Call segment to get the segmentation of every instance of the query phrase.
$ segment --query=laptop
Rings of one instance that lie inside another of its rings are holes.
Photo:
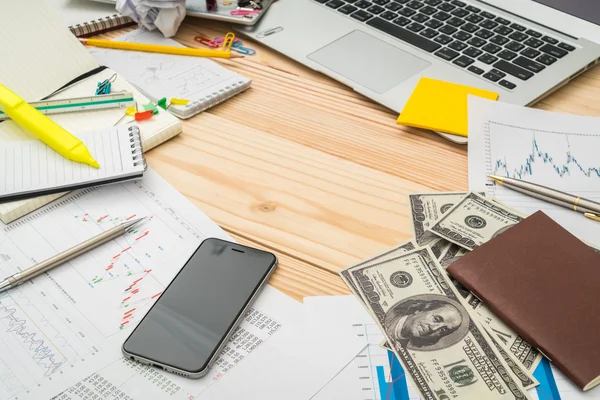
[[[281,0],[276,2],[257,24],[251,27],[237,27],[238,31],[286,55],[351,87],[356,91],[391,109],[400,113],[418,81],[423,76],[481,88],[499,93],[499,101],[521,105],[532,105],[598,62],[600,53],[600,0],[408,0]],[[468,138],[440,133],[448,139],[458,143],[466,143]]]

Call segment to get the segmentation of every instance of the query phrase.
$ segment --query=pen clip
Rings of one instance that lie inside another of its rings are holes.
[[[600,222],[600,216],[597,215],[592,213],[584,213],[584,216],[590,219],[595,221]]]

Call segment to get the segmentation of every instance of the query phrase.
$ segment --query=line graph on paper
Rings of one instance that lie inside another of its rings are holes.
[[[600,202],[600,160],[597,156],[597,152],[600,147],[600,132],[584,133],[546,130],[508,124],[504,121],[487,121],[484,127],[485,171],[481,171],[482,175],[497,175],[521,179]],[[547,213],[569,230],[585,240],[595,243],[600,233],[592,221],[587,221],[583,216],[543,201],[537,200],[494,184],[487,180],[487,194],[528,214],[541,210]]]
[[[113,350],[118,354],[121,343],[162,292],[168,283],[197,247],[206,234],[195,229],[182,214],[141,182],[129,183],[77,191],[13,224],[0,228],[0,276],[7,276],[24,269],[126,220],[144,216],[148,218],[138,228],[26,283],[18,288],[0,295],[0,399],[10,399],[50,378],[56,381],[58,375],[75,376],[77,371],[92,367],[100,357],[114,357]],[[74,383],[86,376],[80,376]]]

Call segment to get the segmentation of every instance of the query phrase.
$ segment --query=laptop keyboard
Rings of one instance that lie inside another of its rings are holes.
[[[525,81],[575,50],[574,46],[505,18],[473,6],[459,0],[313,0],[330,8],[434,55],[459,67],[467,70],[512,91],[519,82]]]

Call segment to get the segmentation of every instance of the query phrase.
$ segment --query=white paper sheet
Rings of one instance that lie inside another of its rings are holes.
[[[420,399],[418,392],[406,377],[404,371],[393,353],[379,346],[384,337],[376,323],[355,297],[351,296],[321,296],[304,298],[304,304],[315,325],[328,323],[343,327],[361,339],[366,347],[330,382],[315,396],[312,400],[363,400],[367,399],[380,400],[415,400]]]
[[[527,214],[542,210],[568,230],[583,240],[600,246],[600,223],[585,218],[582,214],[530,197],[491,183],[487,176],[491,174],[518,178],[584,197],[596,201],[600,201],[600,162],[598,156],[600,145],[600,119],[555,113],[501,103],[470,96],[469,101],[469,190],[485,190],[488,196],[493,197]]]

